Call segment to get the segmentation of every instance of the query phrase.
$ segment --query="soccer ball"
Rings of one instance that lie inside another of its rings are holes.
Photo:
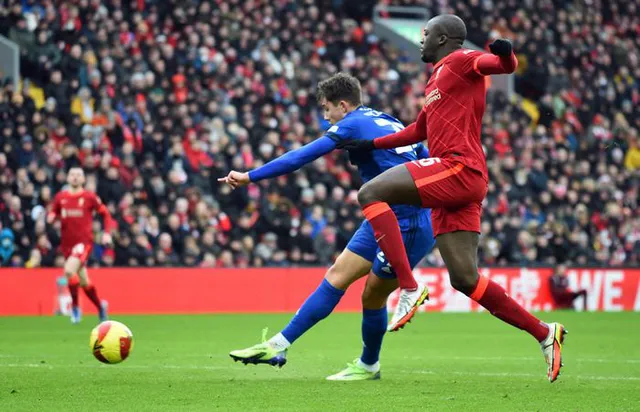
[[[104,363],[111,364],[116,364],[121,362],[127,358],[133,349],[133,337],[129,328],[125,325],[116,321],[104,321],[93,329],[90,336],[90,348],[95,358]]]

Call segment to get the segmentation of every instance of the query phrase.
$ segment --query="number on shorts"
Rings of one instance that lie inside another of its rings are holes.
[[[439,158],[424,158],[416,161],[413,161],[414,164],[416,164],[421,167],[426,167],[441,163],[441,159]]]
[[[85,248],[84,244],[80,243],[80,244],[75,245],[72,250],[72,253],[75,254],[80,254],[80,255],[84,253]]]

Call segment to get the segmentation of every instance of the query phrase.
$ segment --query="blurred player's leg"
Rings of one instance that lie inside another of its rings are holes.
[[[82,266],[78,272],[78,275],[80,279],[80,285],[83,289],[86,295],[91,301],[95,306],[98,311],[100,322],[107,320],[107,309],[106,302],[102,302],[99,298],[95,286],[91,283],[85,266]]]
[[[401,292],[397,309],[389,328],[392,332],[398,330],[408,322],[421,304],[428,298],[428,291],[424,288],[419,288],[413,276],[412,271],[396,216],[390,208],[390,205],[400,204],[422,206],[421,199],[412,176],[404,165],[399,165],[387,171],[368,182],[361,188],[358,194],[358,199],[364,214],[374,230],[376,240],[396,273]]]
[[[80,322],[81,318],[81,314],[79,306],[78,289],[80,281],[76,275],[81,263],[78,258],[71,256],[66,260],[64,267],[64,273],[68,281],[68,286],[72,301],[71,310],[71,322],[75,324]]]
[[[536,318],[509,296],[501,286],[485,277],[478,275],[477,264],[477,250],[479,239],[479,234],[474,232],[458,231],[439,235],[436,239],[436,243],[448,270],[452,286],[457,290],[465,294],[488,310],[492,315],[511,325],[528,332],[541,344],[548,366],[548,376],[551,383],[557,378],[561,365],[561,354],[563,337],[566,331],[562,325],[556,324],[552,327]]]
[[[388,296],[398,287],[397,279],[383,279],[375,275],[369,275],[362,297],[363,309],[362,330],[363,350],[361,356],[343,370],[334,375],[329,376],[326,380],[352,381],[359,380],[373,380],[380,379],[380,370],[379,357],[383,339],[387,326],[387,312],[386,305]]]
[[[282,366],[286,361],[286,351],[291,344],[321,320],[325,318],[331,313],[342,297],[346,288],[358,279],[366,275],[371,269],[371,262],[348,250],[344,250],[340,255],[319,286],[307,299],[287,326],[279,333],[267,341],[261,343],[246,349],[233,351],[229,354],[234,360],[246,363],[263,363]]]
[[[79,280],[76,276],[71,276],[68,280],[68,287],[71,298],[72,303],[71,304],[71,319],[72,323],[79,323],[81,319],[81,315],[79,309],[79,300],[78,296]]]

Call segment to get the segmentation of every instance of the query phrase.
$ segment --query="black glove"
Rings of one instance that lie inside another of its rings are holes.
[[[503,57],[506,57],[511,55],[513,47],[510,41],[505,39],[497,39],[488,46],[492,54]]]
[[[376,150],[373,140],[357,139],[348,139],[339,141],[336,145],[336,148],[351,151],[357,152],[368,151]]]

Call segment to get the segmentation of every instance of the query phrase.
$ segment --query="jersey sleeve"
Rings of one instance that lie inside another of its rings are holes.
[[[49,209],[48,214],[50,218],[56,218],[60,216],[61,206],[61,192],[57,193],[59,194],[56,194],[53,200]]]
[[[92,197],[93,197],[93,202],[95,210],[99,212],[102,207],[106,207],[99,196],[98,195],[94,193]]]
[[[92,192],[91,197],[92,210],[102,216],[103,220],[103,226],[105,231],[109,233],[115,229],[114,221],[108,209],[101,199],[97,194],[93,193]]]
[[[417,117],[416,122],[412,123],[404,129],[392,134],[373,139],[375,149],[391,149],[393,148],[407,146],[422,142],[427,139],[426,120],[426,114],[424,106]]]
[[[465,77],[477,77],[482,75],[473,67],[476,63],[476,59],[487,53],[485,53],[475,50],[467,49],[460,52],[455,53],[449,63],[451,70],[456,73]]]
[[[251,182],[256,182],[261,180],[275,177],[290,173],[326,154],[336,149],[336,142],[325,134],[312,142],[295,150],[288,152],[283,155],[260,167],[249,172],[249,178]]]
[[[455,54],[450,63],[453,71],[467,77],[472,77],[485,76],[495,74],[506,74],[513,73],[517,66],[517,59],[514,53],[509,56],[502,57],[489,53],[468,49]]]
[[[353,122],[347,121],[342,121],[332,126],[326,131],[324,135],[335,142],[336,144],[342,140],[353,139],[358,139],[359,135],[358,131],[359,129]]]
[[[321,137],[306,145],[283,155],[260,167],[249,172],[249,178],[251,182],[256,182],[265,179],[273,178],[279,176],[290,173],[326,154],[334,150],[338,142],[345,139],[350,139],[357,138],[356,132],[357,128],[349,121],[341,121],[329,128]]]

